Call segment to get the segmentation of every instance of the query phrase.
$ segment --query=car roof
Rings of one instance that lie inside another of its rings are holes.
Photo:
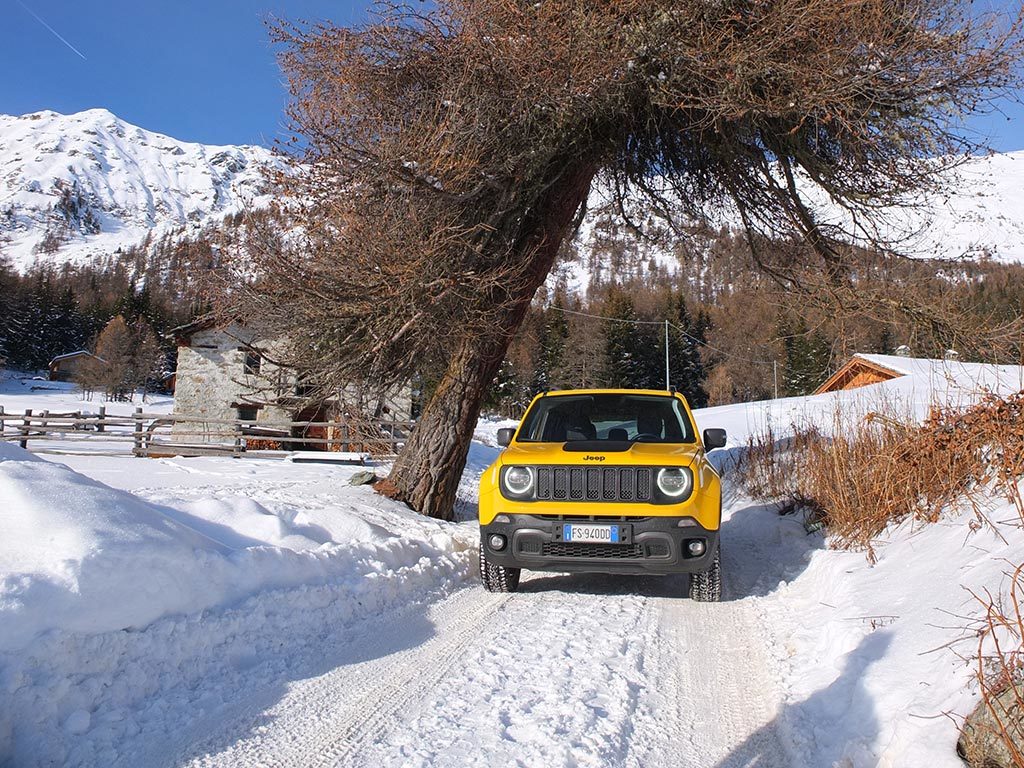
[[[607,394],[669,396],[676,394],[666,390],[630,389],[619,389],[604,388],[600,389],[583,389],[561,390],[553,390],[542,393],[542,396],[579,395],[586,395]]]

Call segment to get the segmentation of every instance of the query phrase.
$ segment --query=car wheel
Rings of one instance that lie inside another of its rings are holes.
[[[485,589],[490,592],[514,592],[518,590],[521,572],[520,568],[507,567],[491,563],[487,559],[483,543],[480,543],[479,558],[481,578]]]
[[[690,580],[689,595],[692,600],[702,602],[720,602],[722,593],[720,553],[720,549],[716,551],[711,565],[706,571],[693,573]]]

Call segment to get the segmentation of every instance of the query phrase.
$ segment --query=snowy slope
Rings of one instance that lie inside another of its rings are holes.
[[[947,173],[943,181],[946,191],[941,194],[908,199],[906,207],[885,212],[878,219],[871,235],[885,240],[901,253],[912,257],[949,259],[989,257],[1001,263],[1024,262],[1024,150],[973,158]],[[608,282],[608,263],[588,264],[587,255],[609,235],[600,231],[602,210],[609,202],[608,192],[595,188],[588,202],[588,211],[573,242],[580,258],[560,263],[549,282],[550,287],[561,278],[574,293],[585,293],[591,282]],[[639,207],[630,214],[647,235],[656,235],[652,240],[640,240],[624,230],[618,236],[622,248],[630,257],[625,268],[619,267],[619,278],[633,277],[643,279],[652,263],[663,272],[674,273],[680,269],[679,260],[672,250],[658,241],[659,221],[646,216]],[[807,197],[823,221],[854,231],[845,213],[827,200],[817,188],[807,186]],[[723,227],[739,233],[739,216],[726,209],[712,215],[709,224],[715,229]],[[699,252],[710,244],[699,236],[690,243]],[[858,232],[862,241],[867,233]]]
[[[250,146],[211,146],[181,141],[131,125],[102,108],[67,115],[46,111],[20,116],[0,115],[0,251],[22,269],[41,257],[58,263],[79,262],[139,243],[150,232],[156,235],[183,227],[195,228],[249,205],[262,205],[269,200],[261,166],[281,163],[265,148]],[[47,231],[58,233],[67,239],[54,254],[39,254],[39,247]]]
[[[259,168],[268,162],[280,168],[281,161],[264,148],[249,146],[213,146],[184,142],[131,125],[101,108],[70,115],[47,111],[20,116],[0,115],[0,251],[22,269],[40,258],[59,263],[84,260],[141,242],[150,231],[155,236],[181,228],[197,229],[247,205],[263,205],[270,199]],[[1024,151],[973,159],[950,177],[951,193],[924,201],[920,211],[895,215],[889,234],[900,238],[906,251],[914,255],[952,257],[988,253],[1001,262],[1024,260]],[[664,250],[639,242],[632,247],[638,264],[653,260],[663,267],[674,267],[676,258]],[[579,263],[567,265],[569,284],[584,290],[591,279],[587,267]],[[39,247],[48,231],[61,233],[67,239],[56,252],[39,254]],[[579,246],[585,254],[596,238],[592,214],[580,229]],[[593,193],[591,211],[601,205],[601,192]],[[73,205],[61,204],[62,196]]]
[[[908,216],[902,231],[912,237],[907,244],[908,253],[952,258],[963,255],[974,257],[987,253],[1000,262],[1024,262],[1024,150],[972,159],[950,175],[950,193],[926,199],[920,212]],[[918,239],[912,236],[914,232],[920,232]]]

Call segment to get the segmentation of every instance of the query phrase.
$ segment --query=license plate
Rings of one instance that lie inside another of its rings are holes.
[[[563,524],[563,540],[568,542],[622,543],[620,525],[599,525]]]

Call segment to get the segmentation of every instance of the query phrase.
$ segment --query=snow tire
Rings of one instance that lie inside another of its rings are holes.
[[[483,543],[480,543],[479,559],[481,579],[485,588],[488,592],[517,592],[519,585],[521,573],[521,568],[507,567],[491,563],[487,560]]]
[[[720,550],[716,550],[711,566],[706,571],[694,573],[690,577],[689,598],[698,602],[720,602],[722,594]]]

